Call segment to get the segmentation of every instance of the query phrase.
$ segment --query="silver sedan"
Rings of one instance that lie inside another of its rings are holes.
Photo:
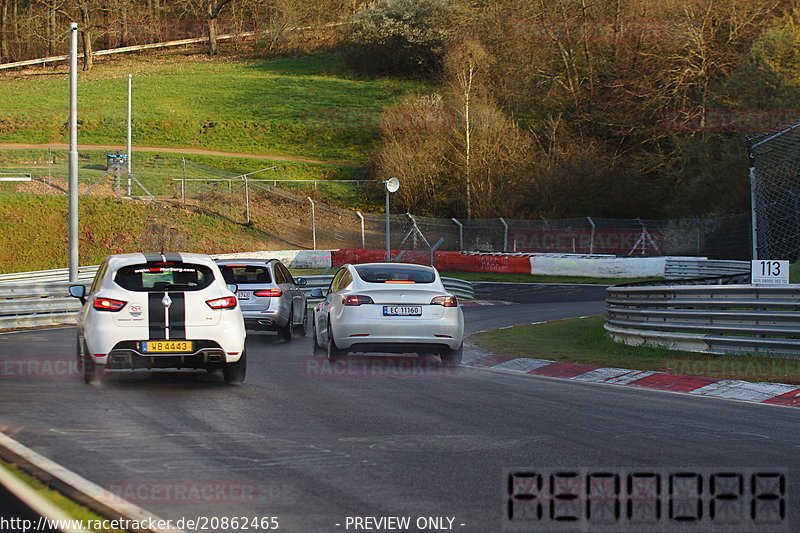
[[[310,296],[325,299],[313,309],[313,323],[315,351],[333,357],[353,352],[377,352],[439,354],[446,365],[457,366],[462,359],[464,323],[463,313],[456,297],[446,290],[436,269],[428,266],[398,263],[369,263],[357,265],[346,264],[337,271],[326,294],[316,288]]]

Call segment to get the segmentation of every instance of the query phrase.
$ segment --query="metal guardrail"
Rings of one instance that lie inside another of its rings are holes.
[[[710,260],[705,258],[673,257],[666,258],[665,274],[665,278],[669,280],[700,278],[706,278],[738,274],[749,274],[751,266],[749,261],[721,260]]]
[[[73,284],[67,281],[58,281],[42,282],[0,283],[0,329],[12,329],[66,325],[71,325],[75,323],[77,311],[82,307],[78,300],[69,296],[68,287]],[[459,297],[469,299],[474,298],[474,290],[470,282],[451,278],[442,278],[447,290]],[[301,290],[308,297],[313,289],[318,288],[327,289],[333,277],[332,275],[318,275],[314,276],[303,276],[308,282]],[[88,287],[92,281],[82,281],[78,282]],[[320,301],[309,298],[309,302]]]
[[[660,345],[673,349],[722,354],[769,354],[800,357],[800,285],[772,286],[737,285],[663,285],[659,286],[618,286],[608,288],[606,330],[616,341],[635,345],[647,343]]]

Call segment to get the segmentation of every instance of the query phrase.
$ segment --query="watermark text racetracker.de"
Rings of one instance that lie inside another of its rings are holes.
[[[514,39],[522,42],[539,43],[562,42],[583,42],[606,43],[631,42],[663,42],[674,37],[670,34],[664,21],[646,18],[598,19],[551,18],[547,19],[519,19],[514,21],[511,28],[511,33]]]
[[[74,379],[80,375],[76,356],[57,356],[0,356],[0,380],[41,380],[64,379]]]
[[[392,356],[376,358],[356,356],[340,358],[332,360],[319,357],[308,356],[301,359],[301,372],[304,377],[312,379],[371,379],[394,378],[450,378],[456,376],[457,368],[445,366],[434,358],[426,358],[418,359],[414,357],[400,356]]]
[[[722,108],[695,109],[666,110],[662,112],[659,121],[659,126],[667,131],[689,133],[761,133],[777,130],[800,122],[800,109],[744,109]]]
[[[139,520],[131,519],[65,519],[57,520],[41,517],[37,520],[25,519],[14,517],[10,518],[0,517],[0,531],[7,533],[24,533],[40,531],[60,531],[75,530],[98,531],[121,530],[125,531],[160,530],[207,531],[211,532],[230,531],[274,531],[280,529],[280,521],[278,516],[260,516],[256,517],[244,516],[224,517],[210,516],[198,516],[196,517],[184,517],[177,519],[163,519],[152,517],[144,518]]]

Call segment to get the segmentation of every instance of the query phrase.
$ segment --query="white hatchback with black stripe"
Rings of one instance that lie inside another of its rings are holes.
[[[221,369],[226,383],[243,382],[246,371],[245,330],[242,314],[235,295],[236,287],[227,285],[216,264],[209,256],[189,253],[134,253],[108,256],[100,266],[93,282],[88,290],[82,285],[71,285],[70,294],[84,303],[78,317],[77,356],[85,379],[88,383],[109,370],[204,369],[210,371]]]

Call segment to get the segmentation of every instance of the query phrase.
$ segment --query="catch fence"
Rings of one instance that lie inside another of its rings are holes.
[[[322,174],[319,179],[304,179],[289,167],[272,162],[255,160],[246,175],[173,155],[143,153],[134,158],[133,197],[146,197],[145,189],[159,201],[223,216],[237,223],[247,224],[278,239],[282,247],[295,249],[386,248],[386,217],[383,211],[384,189],[378,180],[332,179]],[[621,256],[702,256],[717,259],[749,259],[750,253],[748,214],[724,217],[663,220],[584,218],[548,220],[434,218],[394,212],[389,216],[391,248],[399,250],[421,250],[460,251],[610,254]],[[59,156],[46,151],[41,161],[3,168],[4,172],[31,172],[34,180],[28,183],[0,183],[0,193],[66,194],[65,179],[56,175],[54,169],[62,165]],[[103,154],[82,153],[81,192],[102,196],[120,196],[120,186],[116,174],[108,172]],[[333,203],[366,205],[364,210],[345,209]],[[398,209],[390,203],[391,211]]]
[[[750,161],[751,198],[753,207],[754,233],[753,259],[781,259],[793,261],[800,257],[800,124],[796,124],[779,131],[766,133],[749,137],[748,142]]]

